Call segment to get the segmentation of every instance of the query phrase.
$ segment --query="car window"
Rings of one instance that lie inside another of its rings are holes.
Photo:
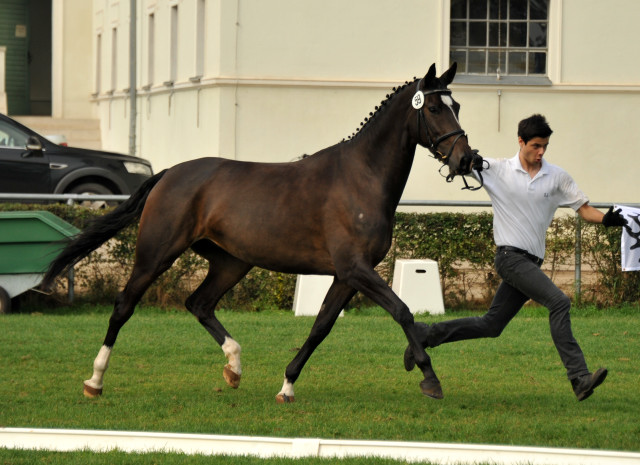
[[[28,135],[25,133],[9,125],[3,121],[0,121],[0,147],[25,148],[27,143]]]

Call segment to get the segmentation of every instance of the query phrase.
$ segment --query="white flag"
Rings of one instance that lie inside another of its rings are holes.
[[[621,263],[622,271],[640,271],[640,208],[636,208],[619,205],[615,205],[613,210],[621,209],[621,214],[627,219],[628,224],[622,227],[621,249],[622,255]]]

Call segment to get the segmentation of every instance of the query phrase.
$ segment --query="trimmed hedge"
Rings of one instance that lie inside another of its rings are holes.
[[[391,282],[395,260],[399,258],[432,259],[438,262],[446,308],[487,307],[500,280],[495,272],[493,264],[495,246],[492,235],[492,215],[488,213],[397,213],[392,247],[377,270],[387,282]],[[640,273],[623,273],[620,268],[620,229],[582,223],[582,260],[583,276],[590,278],[583,280],[580,297],[581,304],[594,304],[600,306],[611,306],[640,300]],[[111,302],[125,283],[133,263],[137,225],[128,228],[76,266],[76,291],[78,299],[101,303]],[[268,308],[292,308],[296,276],[255,268],[221,300],[220,307],[249,311],[257,311]],[[182,305],[190,293],[200,284],[206,273],[209,263],[189,250],[152,285],[145,295],[142,303],[164,306]],[[572,271],[575,258],[576,219],[571,215],[554,219],[547,235],[547,253],[544,268],[553,279],[555,274],[562,271]],[[81,229],[95,216],[102,212],[60,204],[24,205],[26,204],[0,204],[0,210],[47,210]],[[359,294],[350,302],[350,307],[367,306],[372,304]],[[573,289],[564,289],[569,295],[573,294]],[[63,288],[66,280],[60,279]]]

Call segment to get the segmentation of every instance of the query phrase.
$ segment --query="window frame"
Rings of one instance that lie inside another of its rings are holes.
[[[481,74],[463,73],[459,67],[456,76],[456,83],[467,84],[519,85],[534,86],[547,86],[552,85],[552,78],[555,61],[553,52],[557,43],[557,39],[554,34],[554,11],[563,0],[548,0],[546,20],[531,19],[528,10],[526,19],[519,21],[526,21],[528,30],[530,23],[546,22],[546,47],[540,49],[546,52],[546,61],[545,74],[524,75],[520,74]],[[450,44],[452,22],[456,20],[451,17],[451,0],[445,0],[443,6],[444,19],[443,24],[447,25],[443,31],[443,55],[452,64],[454,60],[452,54],[456,47]],[[530,53],[536,50],[526,43],[524,47],[510,46],[504,46],[501,50],[510,51],[526,51]],[[458,47],[467,51],[477,48],[486,51],[490,49],[489,45],[474,47],[468,45],[468,38],[466,45]],[[466,26],[471,22],[481,23],[483,19],[470,19],[469,14],[465,20]],[[486,25],[492,21],[489,17],[488,7],[485,20]],[[509,24],[508,19],[501,19],[505,24]],[[487,27],[487,37],[489,32]],[[527,33],[527,43],[529,38]]]

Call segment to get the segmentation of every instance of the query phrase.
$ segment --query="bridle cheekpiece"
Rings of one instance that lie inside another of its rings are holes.
[[[420,136],[423,125],[427,142],[426,146],[435,158],[443,163],[439,171],[441,171],[444,166],[448,166],[449,159],[457,142],[462,136],[466,137],[466,133],[462,128],[443,134],[434,141],[431,137],[427,120],[422,109],[425,103],[425,95],[439,94],[442,95],[450,95],[453,93],[448,89],[434,89],[424,92],[420,89],[423,79],[421,79],[417,84],[416,92],[412,99],[412,107],[417,110],[417,122],[418,138]],[[477,190],[483,186],[483,180],[481,172],[483,169],[483,159],[479,155],[477,150],[473,150],[473,167],[478,173],[480,186],[474,187],[470,187],[464,175],[461,175],[465,185],[462,189]],[[437,149],[440,143],[449,138],[456,136],[445,155]],[[456,174],[449,174],[445,176],[447,182],[452,182]]]

